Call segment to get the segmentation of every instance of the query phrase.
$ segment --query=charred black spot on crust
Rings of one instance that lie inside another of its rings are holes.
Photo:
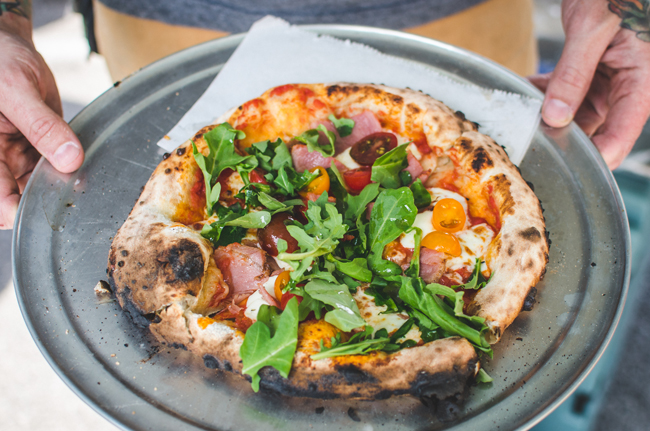
[[[477,173],[486,168],[492,167],[494,165],[493,161],[489,157],[487,151],[482,147],[476,147],[473,153],[473,157],[471,165],[473,170]]]
[[[165,160],[170,157],[171,154],[166,152],[166,153],[163,154],[162,159]]]
[[[231,364],[228,360],[224,360],[223,367],[224,370],[231,372],[233,369]]]
[[[446,423],[455,421],[458,417],[461,411],[462,397],[455,397],[450,397],[440,400],[434,397],[421,397],[420,400],[441,422]]]
[[[210,369],[219,369],[220,367],[219,361],[218,361],[214,356],[207,354],[203,356],[204,366]]]
[[[149,326],[151,319],[148,319],[140,310],[135,304],[132,299],[132,295],[131,291],[129,287],[125,287],[123,290],[118,293],[120,297],[123,310],[136,326],[144,328]],[[112,278],[108,280],[115,292],[116,287]]]
[[[123,267],[125,263],[123,262],[125,261],[120,261],[117,263],[118,267]]]
[[[315,413],[318,414],[322,414],[324,412],[325,408],[323,407],[318,407],[315,409]]]
[[[164,172],[166,174],[170,174],[172,170],[170,168],[166,168]]]
[[[411,382],[411,392],[419,397],[443,399],[449,396],[458,394],[463,392],[471,370],[475,369],[475,361],[470,361],[465,369],[461,370],[454,366],[454,370],[450,371],[433,374],[433,375],[425,371],[421,371],[413,382]]]
[[[508,256],[512,256],[514,253],[514,249],[513,245],[510,245],[508,248],[507,252]]]
[[[350,407],[347,412],[347,413],[350,418],[351,419],[356,422],[361,422],[361,420],[356,412],[354,408]]]
[[[121,255],[124,257],[128,256],[128,254],[129,254],[127,250],[121,250]]]
[[[552,242],[550,238],[550,234],[548,230],[545,230],[545,235],[547,243],[549,249],[549,251],[552,243]]]
[[[531,288],[528,294],[525,299],[522,307],[522,311],[531,311],[533,308],[535,303],[536,303],[535,299],[537,291],[536,287],[531,287]]]
[[[458,138],[457,142],[460,148],[465,152],[469,152],[471,151],[473,147],[472,142],[470,139],[463,137],[459,137],[461,138]]]
[[[168,262],[171,268],[175,280],[168,280],[168,282],[180,281],[183,282],[189,282],[202,276],[204,267],[204,263],[203,256],[199,247],[196,243],[187,239],[183,239],[160,255],[158,259],[161,262]]]
[[[533,267],[534,263],[535,262],[531,259],[529,259],[525,266],[525,269],[529,269]]]
[[[524,239],[531,242],[537,242],[542,239],[540,238],[542,237],[540,232],[539,231],[536,227],[529,227],[519,233],[519,236]]]
[[[186,346],[183,344],[175,342],[172,343],[168,345],[173,348],[187,351],[188,350]]]
[[[368,374],[360,369],[356,366],[352,364],[347,364],[343,365],[337,365],[335,368],[345,379],[348,382],[352,384],[363,383],[372,383],[376,382],[376,378]]]
[[[318,385],[314,382],[310,382],[308,385],[308,390],[311,391],[317,391],[318,389]]]
[[[456,117],[462,121],[465,121],[466,119],[466,118],[465,114],[461,111],[456,111],[455,114]]]
[[[184,147],[180,147],[176,150],[176,154],[179,156],[181,156],[185,154],[186,150],[186,148]]]
[[[401,96],[390,94],[389,98],[394,104],[399,105],[403,104],[403,99]]]
[[[412,103],[407,105],[407,109],[413,114],[419,114],[421,111],[421,109],[416,105]]]
[[[526,181],[527,184],[531,190],[532,191],[534,192],[534,186],[532,182],[528,181]]]

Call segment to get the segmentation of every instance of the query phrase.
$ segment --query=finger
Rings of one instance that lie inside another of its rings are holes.
[[[84,157],[82,148],[77,137],[64,120],[45,104],[35,88],[28,81],[17,78],[17,85],[9,86],[0,95],[0,109],[8,120],[19,130],[36,149],[48,159],[56,169],[64,173],[73,172],[81,166]]]
[[[570,123],[584,98],[587,93],[598,64],[610,42],[618,30],[618,17],[607,10],[607,2],[583,2],[567,13],[571,16],[564,17],[566,24],[566,38],[563,51],[546,90],[546,95],[542,110],[542,117],[547,124],[553,127],[563,127]]]
[[[0,229],[9,229],[13,228],[20,198],[18,185],[12,174],[6,164],[0,161]]]
[[[578,125],[588,136],[592,136],[604,122],[609,110],[608,97],[610,90],[610,78],[601,71],[597,71],[591,86],[584,100],[575,115],[574,120]]]
[[[551,73],[547,73],[545,74],[538,74],[529,76],[525,79],[527,79],[536,87],[541,91],[545,93],[549,82],[550,81]]]
[[[641,83],[627,77],[616,77],[616,79],[623,82],[613,82],[611,87],[620,88],[628,88],[627,92],[611,97],[610,108],[605,121],[592,138],[593,143],[598,148],[610,169],[616,168],[631,150],[637,138],[641,133],[644,125],[650,114],[650,103],[642,91],[636,91],[640,88],[646,88],[650,87],[650,82],[645,83],[645,87]]]
[[[32,170],[22,176],[16,180],[17,184],[18,185],[21,196],[26,186],[28,181],[32,174]]]

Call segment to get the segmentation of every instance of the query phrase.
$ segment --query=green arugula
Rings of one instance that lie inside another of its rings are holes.
[[[407,231],[415,230],[413,255],[412,256],[409,268],[405,271],[405,275],[411,277],[419,277],[420,271],[420,247],[422,236],[422,230],[417,227],[413,227]]]
[[[252,144],[246,151],[257,158],[259,167],[268,172],[275,170],[279,170],[282,166],[293,168],[293,161],[289,150],[285,143],[279,137],[274,143],[269,140],[263,141]]]
[[[318,300],[325,304],[334,307],[325,314],[324,320],[329,323],[346,332],[365,325],[365,320],[361,317],[360,312],[346,285],[335,284],[322,280],[317,279],[311,281],[304,286],[304,291],[314,299]]]
[[[406,151],[408,145],[400,145],[381,156],[373,163],[371,173],[371,180],[374,182],[379,183],[382,187],[394,189],[402,186],[402,181],[400,178],[400,172],[408,166]]]
[[[413,193],[414,199],[415,204],[418,209],[427,207],[431,205],[432,199],[431,195],[427,189],[424,186],[420,178],[411,184],[410,188]]]
[[[337,119],[333,114],[329,114],[328,118],[334,125],[340,137],[345,137],[351,134],[355,124],[354,120],[347,118],[341,117],[343,118]]]
[[[306,170],[301,173],[297,173],[292,167],[285,166],[281,166],[277,172],[277,176],[272,180],[274,185],[278,188],[277,192],[286,196],[292,196],[321,174],[317,171],[313,172],[313,173]]]
[[[208,214],[212,214],[214,205],[218,202],[219,194],[216,190],[215,185],[217,179],[222,171],[227,168],[231,168],[248,172],[256,167],[258,163],[254,156],[241,156],[235,151],[234,142],[237,139],[242,139],[246,136],[244,132],[233,128],[229,123],[222,123],[207,133],[203,135],[209,149],[209,156],[203,156],[198,150],[195,144],[192,143],[194,157],[203,174],[206,187],[206,203]]]
[[[294,138],[297,140],[307,145],[308,152],[318,151],[326,157],[332,157],[335,152],[335,147],[334,145],[336,138],[334,133],[326,129],[324,125],[319,124],[316,129],[311,129]],[[327,138],[328,144],[322,145],[319,143],[320,133],[322,132]]]
[[[372,272],[368,268],[367,263],[367,259],[363,258],[356,258],[351,261],[340,260],[331,255],[327,255],[327,259],[335,264],[336,269],[342,273],[362,282],[370,282],[372,279]]]
[[[485,279],[482,274],[480,269],[481,267],[481,258],[476,258],[475,266],[472,277],[470,279],[467,283],[460,285],[455,285],[451,287],[456,290],[458,289],[471,290],[469,289],[477,290],[483,288],[489,282],[493,275],[493,273],[491,274],[489,279]]]
[[[402,277],[402,285],[399,292],[400,298],[412,308],[420,312],[441,328],[448,334],[461,336],[467,339],[478,349],[491,355],[492,351],[490,345],[485,338],[485,334],[488,329],[486,325],[482,323],[480,329],[476,329],[468,323],[478,324],[477,320],[470,318],[466,319],[468,324],[459,319],[470,317],[464,315],[457,317],[452,309],[444,303],[443,299],[437,295],[441,294],[450,297],[457,303],[462,300],[462,296],[458,297],[456,292],[446,286],[438,285],[430,285],[424,286],[424,282],[419,278]]]
[[[287,378],[289,374],[298,342],[298,330],[299,316],[297,299],[294,297],[289,300],[279,319],[269,318],[266,323],[259,320],[252,325],[247,331],[240,349],[240,355],[242,359],[242,373],[252,377],[252,387],[255,392],[259,391],[260,376],[258,374],[259,370],[266,366],[271,366],[277,370],[281,376]],[[273,327],[273,334],[270,332]]]
[[[237,203],[229,208],[220,206],[217,208],[218,220],[208,225],[204,225],[200,235],[212,241],[214,248],[223,245],[227,245],[233,242],[240,242],[245,235],[247,230],[253,228],[259,229],[264,227],[271,221],[271,213],[264,211],[260,211],[245,213]]]
[[[396,190],[386,189],[379,193],[371,212],[370,221],[368,250],[370,250],[369,260],[370,268],[374,273],[382,275],[402,275],[402,269],[396,264],[382,258],[384,247],[389,243],[399,237],[399,235],[411,227],[417,214],[417,209],[413,202],[413,195],[410,189],[405,186]]]
[[[493,381],[493,378],[482,368],[480,368],[479,371],[476,376],[475,379],[477,383],[489,383]]]

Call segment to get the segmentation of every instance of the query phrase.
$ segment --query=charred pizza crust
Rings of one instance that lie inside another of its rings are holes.
[[[542,277],[548,258],[544,222],[538,200],[504,152],[492,139],[477,132],[476,125],[438,101],[418,92],[373,85],[337,84],[309,84],[271,89],[261,96],[223,115],[215,124],[226,121],[247,133],[247,138],[238,144],[243,147],[260,140],[282,138],[287,141],[332,113],[342,116],[370,110],[379,118],[383,128],[429,146],[440,160],[450,162],[459,171],[456,180],[472,207],[492,217],[491,223],[499,225],[501,230],[489,247],[486,261],[494,275],[486,287],[479,291],[469,306],[472,313],[487,318],[493,344],[518,315],[530,290]],[[191,140],[180,146],[156,168],[131,213],[116,235],[109,253],[108,276],[119,303],[137,324],[148,327],[159,340],[171,345],[185,347],[203,358],[206,366],[241,373],[242,365],[238,354],[244,334],[226,323],[218,322],[204,327],[198,323],[205,306],[206,292],[215,295],[215,286],[226,288],[214,261],[212,245],[198,233],[206,217],[204,204],[192,190],[196,183],[198,167],[193,159]],[[407,393],[419,396],[435,396],[441,399],[462,392],[467,380],[478,372],[479,364],[474,349],[467,340],[456,337],[443,339],[391,354],[375,353],[364,356],[350,356],[311,361],[309,354],[316,352],[319,340],[328,336],[327,331],[315,331],[305,321],[300,326],[299,343],[289,378],[285,379],[269,366],[261,371],[262,385],[290,395],[326,398],[343,397],[374,399]],[[208,126],[197,133],[192,140],[204,155],[208,150],[202,135],[215,126]]]

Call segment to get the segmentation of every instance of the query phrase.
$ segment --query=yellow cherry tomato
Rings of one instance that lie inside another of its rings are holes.
[[[282,291],[287,284],[289,283],[290,279],[290,271],[284,271],[278,275],[275,281],[274,286],[274,292],[277,300],[280,301],[282,297],[283,293]]]
[[[302,189],[299,193],[301,196],[306,197],[308,193],[313,193],[319,196],[324,192],[329,191],[330,185],[330,179],[328,174],[324,167],[319,166],[309,170],[309,172],[315,172],[317,169],[319,172],[319,176],[314,179]]]
[[[438,231],[433,231],[426,235],[421,241],[421,245],[430,249],[446,253],[453,256],[460,256],[462,251],[461,246],[457,238],[450,233]]]
[[[459,202],[454,199],[448,198],[444,198],[437,202],[433,210],[432,222],[435,229],[439,231],[451,233],[457,232],[463,229],[466,221],[466,215],[463,207]]]

